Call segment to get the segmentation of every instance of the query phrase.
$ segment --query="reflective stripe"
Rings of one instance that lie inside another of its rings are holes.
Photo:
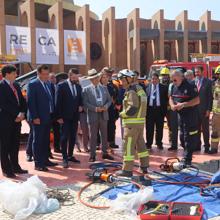
[[[123,159],[123,161],[134,161],[134,156],[124,156]]]
[[[122,118],[125,117],[123,118],[127,117],[126,113],[125,112],[121,112],[120,115]]]
[[[131,149],[132,137],[128,137],[128,140],[126,148],[128,149],[126,149],[127,151],[127,156],[131,156]]]
[[[122,123],[123,121],[123,125],[132,124],[144,124],[145,122],[145,118],[131,118],[127,119],[123,119]]]
[[[138,152],[138,157],[141,158],[148,157],[149,156],[149,152],[147,151],[139,153]]]
[[[220,139],[220,138],[211,138],[211,142],[218,143]]]
[[[132,137],[128,137],[128,140],[126,148],[126,152],[127,152],[126,156],[122,157],[124,158],[124,161],[133,161],[134,160],[134,156],[131,155],[131,149]]]
[[[218,113],[220,113],[220,108],[214,107],[213,108],[213,112]]]
[[[146,96],[145,92],[141,90],[138,92],[137,91],[137,95],[140,96]]]
[[[189,131],[189,135],[194,135],[198,133],[198,130],[190,132]]]

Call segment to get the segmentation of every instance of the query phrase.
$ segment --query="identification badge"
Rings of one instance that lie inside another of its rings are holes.
[[[98,103],[99,102],[102,102],[102,98],[97,98]]]

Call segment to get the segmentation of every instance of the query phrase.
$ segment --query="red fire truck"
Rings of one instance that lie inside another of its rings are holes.
[[[158,60],[153,63],[150,68],[150,72],[149,75],[151,75],[153,71],[159,73],[162,68],[165,67],[169,68],[170,70],[178,68],[182,68],[185,70],[194,70],[195,67],[199,65],[199,66],[203,66],[204,70],[204,73],[205,77],[212,78],[215,68],[220,65],[220,54],[191,54],[191,62],[174,62],[176,61],[169,62],[166,60]]]

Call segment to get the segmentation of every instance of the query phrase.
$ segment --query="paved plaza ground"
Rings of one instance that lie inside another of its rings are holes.
[[[53,154],[55,159],[54,161],[59,163],[59,166],[50,168],[50,172],[39,172],[34,170],[34,164],[26,162],[25,149],[22,144],[20,155],[20,163],[22,167],[29,170],[29,174],[25,175],[21,175],[17,177],[17,181],[25,181],[29,177],[33,175],[38,175],[40,179],[50,187],[66,188],[70,189],[70,191],[74,198],[74,204],[70,206],[62,206],[61,209],[51,214],[32,216],[28,219],[31,220],[37,219],[48,220],[67,220],[71,219],[86,220],[131,220],[131,217],[124,215],[120,215],[115,213],[110,210],[99,210],[88,208],[84,206],[78,201],[77,197],[77,193],[81,187],[85,185],[88,181],[85,175],[89,170],[89,166],[88,159],[89,155],[85,153],[80,153],[76,152],[76,157],[81,160],[81,164],[70,164],[70,169],[63,169],[61,165],[62,159],[61,154]],[[168,132],[166,128],[164,130],[164,140],[163,140],[165,149],[162,151],[157,150],[155,146],[151,153],[150,162],[150,166],[154,169],[158,169],[159,165],[165,161],[167,157],[181,156],[183,152],[180,146],[178,153],[172,153],[167,150],[168,146]],[[200,162],[212,160],[220,158],[220,154],[216,155],[206,155],[202,153],[195,153],[193,159],[194,162]],[[6,213],[0,212],[0,220],[8,220],[13,218]],[[122,150],[120,146],[121,149],[116,150],[114,154],[117,161],[121,161],[121,154]],[[120,132],[118,128],[117,133],[117,143],[121,146]],[[23,125],[23,133],[28,131],[27,125]],[[95,192],[100,189],[97,187],[89,191]],[[99,152],[97,159],[101,160],[101,155]],[[215,220],[220,220],[220,217],[212,219]],[[0,178],[3,179],[2,173],[0,174]]]

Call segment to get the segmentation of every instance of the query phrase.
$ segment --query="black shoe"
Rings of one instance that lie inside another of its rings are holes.
[[[33,161],[32,156],[27,155],[26,160],[28,162],[32,162]]]
[[[65,160],[63,162],[63,168],[69,168],[68,162],[69,161]]]
[[[56,166],[58,165],[58,163],[55,163],[48,160],[45,164],[47,166],[51,166],[49,167]]]
[[[204,153],[207,153],[208,154],[210,150],[208,149],[210,148],[205,148]]]
[[[54,149],[54,152],[57,153],[61,153],[63,152],[59,149]]]
[[[16,178],[16,175],[13,173],[3,173],[3,177],[4,176],[8,178],[12,178],[12,179]]]
[[[169,150],[167,151],[177,151],[177,147],[171,147],[167,149]]]
[[[115,144],[110,144],[110,146],[109,144],[110,148],[115,149],[119,148],[119,146]]]
[[[28,170],[26,170],[19,168],[21,169],[15,169],[14,172],[16,174],[27,174],[28,172]]]
[[[200,152],[201,151],[201,147],[197,147],[194,151],[195,152]]]
[[[192,165],[192,161],[188,160],[187,160],[184,158],[179,162],[183,164],[183,166],[188,167]]]
[[[103,154],[102,157],[102,159],[113,160],[114,160],[114,157],[110,156],[112,155],[107,154]]]
[[[116,172],[115,171],[115,175],[125,177],[132,177],[133,175],[132,171],[120,170]]]
[[[151,145],[147,145],[146,143],[146,148],[150,150],[151,148],[152,150],[152,146]]]
[[[71,162],[80,164],[80,161],[78,160],[74,157],[70,157],[69,156],[68,161],[72,161]]]
[[[212,155],[213,154],[217,154],[218,153],[218,149],[214,148],[213,148],[209,150],[208,154]]]
[[[163,150],[164,149],[162,145],[157,145],[157,147],[159,150]]]
[[[89,160],[89,162],[95,162],[96,160],[96,158],[94,157],[90,157]]]
[[[47,167],[35,167],[35,170],[45,172],[49,171]]]

